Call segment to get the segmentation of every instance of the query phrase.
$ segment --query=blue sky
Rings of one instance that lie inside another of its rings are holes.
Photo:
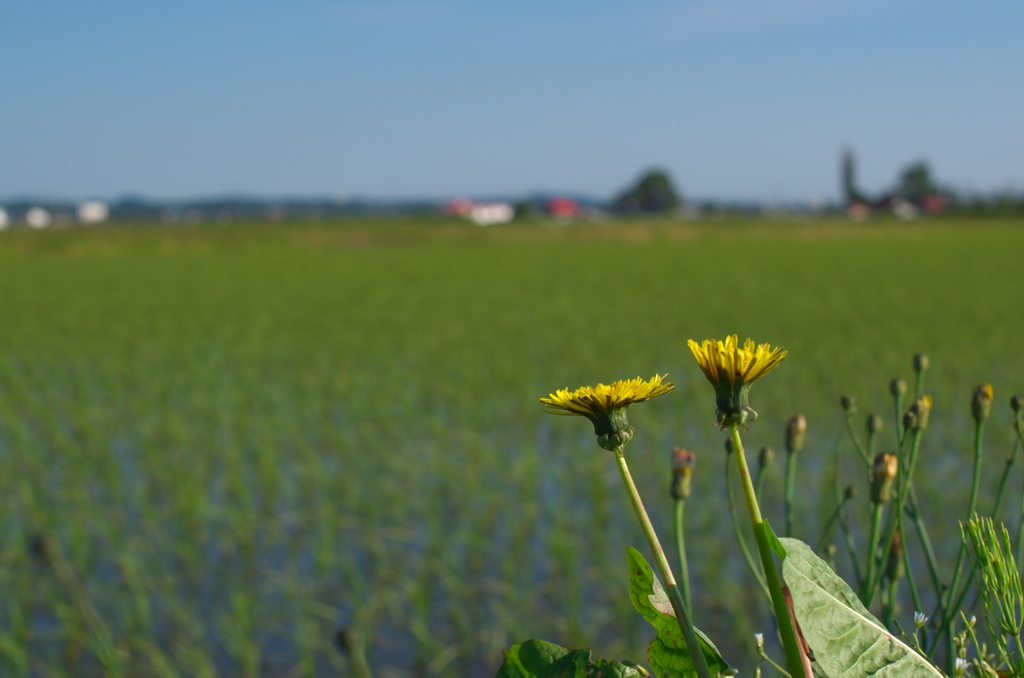
[[[837,159],[844,145],[856,150],[863,188],[880,191],[909,161],[927,159],[942,182],[964,190],[1024,189],[1024,2],[862,1],[857,2],[728,0],[685,2],[532,1],[334,2],[49,2],[5,0],[0,35],[0,196],[113,197],[129,193],[168,198],[226,194],[363,196],[380,198],[515,195],[539,190],[609,196],[651,165],[669,169],[686,196],[788,200],[838,196]]]

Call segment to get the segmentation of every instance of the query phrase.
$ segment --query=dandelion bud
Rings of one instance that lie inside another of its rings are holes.
[[[1024,398],[1020,395],[1014,395],[1010,400],[1010,404],[1011,408],[1015,413],[1019,415],[1024,407]]]
[[[854,414],[857,410],[856,402],[854,397],[849,395],[843,395],[840,402],[843,409],[847,414]]]
[[[677,447],[674,451],[672,456],[673,478],[671,489],[671,495],[673,499],[682,500],[688,499],[691,493],[691,480],[696,458],[693,452]]]
[[[734,445],[731,437],[725,439],[724,446],[727,455],[731,455],[735,452]]]
[[[774,459],[774,450],[769,446],[765,446],[760,450],[759,457],[759,466],[763,469],[769,466]]]
[[[614,451],[626,444],[634,436],[634,428],[631,426],[627,426],[623,429],[602,434],[598,438],[598,444],[603,448],[610,451]]]
[[[891,500],[892,489],[898,470],[898,459],[895,454],[883,452],[876,456],[873,463],[871,489],[871,501],[875,504],[886,504]]]
[[[890,392],[895,397],[904,395],[908,389],[905,380],[898,378],[894,378],[890,383]]]
[[[990,417],[991,406],[994,395],[992,385],[987,383],[979,386],[974,391],[971,404],[972,415],[976,421],[981,421]]]
[[[911,425],[907,425],[906,416],[903,422],[907,428],[919,430],[923,430],[927,428],[929,414],[932,407],[932,400],[930,395],[921,395],[911,407],[909,412],[914,414],[914,420]]]
[[[847,501],[851,500],[856,496],[858,491],[856,486],[852,485],[847,485],[844,490],[844,499]]]
[[[902,578],[905,573],[902,542],[900,532],[896,531],[893,536],[884,574],[891,581],[895,581]]]
[[[916,426],[917,421],[917,417],[913,411],[907,411],[904,415],[902,419],[903,427],[908,430],[913,430]]]
[[[919,373],[927,371],[929,369],[930,363],[928,355],[922,352],[914,355],[912,363],[915,372]]]
[[[803,415],[799,414],[792,417],[789,421],[786,432],[786,442],[787,450],[793,453],[801,451],[803,447],[807,428],[807,422]]]
[[[871,414],[867,420],[867,429],[869,434],[876,434],[882,430],[884,422],[883,418],[877,414]]]

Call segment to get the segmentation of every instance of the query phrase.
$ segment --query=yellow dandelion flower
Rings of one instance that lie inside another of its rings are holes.
[[[740,346],[737,335],[730,335],[724,340],[706,340],[701,343],[689,339],[688,346],[705,375],[715,388],[718,422],[723,428],[734,423],[745,423],[756,418],[757,414],[748,404],[748,395],[751,384],[778,366],[788,353],[780,347],[773,348],[767,343],[758,345],[749,338]]]
[[[540,400],[548,407],[548,413],[569,416],[584,416],[592,422],[601,446],[613,451],[632,438],[633,430],[626,419],[626,410],[631,404],[669,393],[674,387],[674,383],[663,381],[663,376],[656,375],[647,381],[639,377],[634,379],[617,381],[607,385],[600,383],[595,387],[583,386],[573,391],[561,389]]]

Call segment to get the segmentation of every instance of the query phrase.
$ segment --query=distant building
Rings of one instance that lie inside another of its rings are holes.
[[[86,225],[91,224],[103,223],[109,218],[109,208],[105,203],[97,201],[87,201],[78,205],[77,210],[77,218],[79,222]]]
[[[548,213],[552,216],[562,219],[572,219],[581,216],[582,211],[578,202],[570,198],[561,197],[557,197],[548,200],[545,206]]]
[[[35,229],[42,229],[47,227],[51,224],[52,220],[50,212],[40,207],[32,207],[25,213],[25,221],[28,226]]]
[[[445,203],[442,208],[442,212],[447,215],[468,217],[473,207],[472,201],[467,198],[456,198]]]
[[[10,224],[10,219],[8,214],[4,208],[0,207],[0,230],[6,229]]]
[[[505,203],[482,203],[472,205],[468,215],[470,220],[478,226],[487,226],[511,222],[515,216],[515,211],[512,205]]]

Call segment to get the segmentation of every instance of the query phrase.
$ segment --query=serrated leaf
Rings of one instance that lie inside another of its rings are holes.
[[[586,649],[572,650],[542,640],[532,639],[520,644],[514,645],[505,655],[505,661],[495,678],[643,678],[647,672],[635,665],[601,658],[593,660],[591,651]]]
[[[684,639],[669,598],[661,584],[654,576],[652,568],[638,551],[627,547],[628,560],[630,568],[630,596],[635,608],[657,631],[657,635],[648,646],[648,661],[653,672],[661,678],[683,678],[697,675],[695,666]],[[715,646],[699,629],[695,629],[702,652],[713,677],[730,668]]]
[[[849,586],[839,577],[804,543],[795,539],[785,538],[780,540],[787,553],[783,566],[783,576],[792,594],[796,615],[804,635],[814,654],[816,663],[832,678],[942,678],[943,674],[924,658],[889,632],[879,620],[872,615]]]

